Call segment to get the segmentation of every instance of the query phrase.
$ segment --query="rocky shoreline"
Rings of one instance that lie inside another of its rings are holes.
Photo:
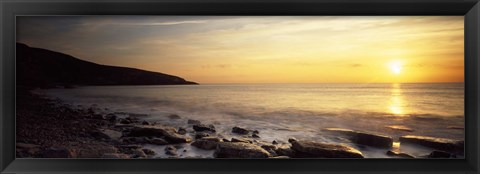
[[[359,149],[343,144],[337,144],[293,139],[266,142],[259,139],[263,134],[257,130],[251,130],[233,125],[230,132],[236,136],[228,139],[221,135],[212,124],[204,124],[198,120],[187,119],[183,127],[173,127],[155,122],[149,122],[141,119],[147,115],[131,113],[98,112],[99,108],[93,106],[86,108],[76,108],[63,103],[57,100],[52,100],[37,94],[33,94],[27,90],[17,90],[17,136],[16,153],[18,158],[157,158],[161,156],[177,158],[194,147],[199,150],[213,152],[213,157],[218,158],[362,158],[366,156]],[[355,144],[383,149],[386,155],[396,158],[455,158],[457,154],[463,154],[463,141],[410,135],[402,136],[398,141],[388,136],[352,130],[335,128],[324,129],[324,132],[345,138]],[[423,156],[415,156],[398,151],[394,146],[397,141],[401,143],[418,145],[434,149],[431,153]],[[147,147],[160,146],[164,147],[164,151],[153,150]],[[174,119],[182,119],[180,116],[173,114],[168,117]],[[104,107],[104,111],[109,109]]]

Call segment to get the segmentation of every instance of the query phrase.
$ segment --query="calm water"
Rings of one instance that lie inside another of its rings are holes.
[[[385,134],[397,138],[402,135],[410,134],[448,138],[464,140],[464,131],[460,129],[448,129],[449,126],[464,127],[464,83],[444,83],[442,84],[292,84],[216,85],[174,86],[97,86],[81,87],[73,89],[52,89],[44,91],[40,91],[52,97],[57,97],[71,105],[88,107],[94,104],[107,112],[129,112],[147,114],[146,120],[153,121],[158,121],[175,126],[186,126],[186,119],[190,118],[214,124],[226,138],[231,136],[230,129],[234,126],[242,126],[260,131],[261,139],[266,141],[279,140],[285,141],[290,137],[328,142],[339,142],[338,138],[329,136],[322,132],[323,128],[337,127]],[[415,132],[405,132],[388,129],[388,125],[400,125],[410,127]],[[171,119],[167,117],[171,114],[177,114],[183,119]],[[372,152],[366,155],[372,157],[379,157],[383,155]]]

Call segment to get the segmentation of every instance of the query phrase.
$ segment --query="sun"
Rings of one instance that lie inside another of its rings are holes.
[[[394,61],[390,63],[390,69],[392,72],[393,73],[398,75],[399,74],[402,72],[402,66],[400,62],[398,61]]]

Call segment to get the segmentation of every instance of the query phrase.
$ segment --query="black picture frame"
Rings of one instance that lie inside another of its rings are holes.
[[[117,172],[126,173],[399,173],[455,173],[472,174],[480,172],[479,111],[480,44],[480,4],[478,0],[154,0],[106,0],[102,1],[80,0],[0,0],[1,19],[0,24],[1,52],[0,91],[0,173],[113,173]],[[15,17],[21,15],[465,15],[465,148],[466,154],[464,159],[416,159],[412,160],[406,159],[270,159],[266,160],[252,159],[150,159],[146,160],[102,159],[15,159]]]

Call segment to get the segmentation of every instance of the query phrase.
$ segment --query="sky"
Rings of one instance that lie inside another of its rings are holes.
[[[202,84],[215,83],[420,83],[443,82],[464,82],[464,16],[458,16],[19,16],[17,20],[17,41],[33,47],[43,48],[68,54],[80,59],[102,64],[137,68],[174,75]]]

